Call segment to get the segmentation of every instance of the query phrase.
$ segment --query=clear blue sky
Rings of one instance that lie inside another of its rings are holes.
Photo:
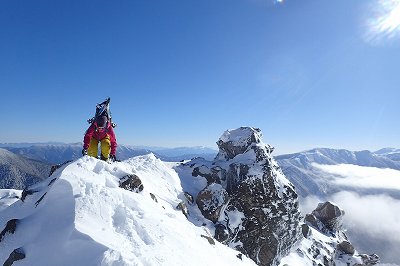
[[[291,0],[276,2],[266,0],[138,1],[134,0],[108,1],[5,0],[0,2],[0,80],[2,125],[0,132],[0,142],[81,141],[88,125],[86,119],[93,115],[95,104],[109,96],[114,120],[118,125],[116,132],[119,143],[138,145],[167,146],[213,146],[224,130],[248,125],[261,128],[266,142],[276,147],[278,153],[292,152],[315,147],[327,147],[372,150],[388,146],[400,148],[400,74],[399,1],[390,1],[364,0]]]

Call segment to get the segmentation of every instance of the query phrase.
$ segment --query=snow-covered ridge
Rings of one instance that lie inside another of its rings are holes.
[[[244,257],[239,260],[237,252],[217,242],[209,243],[211,235],[207,228],[190,223],[176,206],[185,199],[179,177],[176,172],[151,154],[133,158],[127,161],[111,164],[88,157],[82,158],[59,169],[48,179],[25,191],[24,201],[19,200],[0,212],[0,263],[4,263],[13,252],[24,252],[24,258],[18,261],[18,265],[216,265],[253,265],[252,261]],[[142,181],[144,188],[139,194],[119,188],[119,179],[128,174],[136,174]]]
[[[271,155],[273,148],[261,141],[261,131],[256,128],[241,128],[225,132],[218,142],[219,153],[213,161],[197,158],[183,163],[166,163],[149,154],[110,164],[87,156],[62,166],[44,181],[24,190],[20,196],[16,190],[2,194],[6,207],[0,210],[0,261],[10,266],[15,260],[18,265],[220,265],[277,265],[291,261],[295,265],[309,265],[313,263],[350,263],[350,265],[365,261],[375,263],[379,257],[355,253],[338,226],[342,211],[330,205],[319,205],[302,226],[296,191],[293,185],[288,181]],[[20,197],[17,201],[8,199],[15,196]],[[337,259],[336,254],[347,255]],[[329,238],[319,237],[320,232]]]

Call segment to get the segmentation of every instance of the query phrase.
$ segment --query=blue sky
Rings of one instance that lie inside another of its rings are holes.
[[[293,152],[315,147],[325,147],[372,150],[387,146],[399,147],[400,131],[399,115],[400,5],[398,0],[290,0],[279,2],[258,0],[194,1],[190,0],[174,1],[43,1],[6,0],[0,2],[0,87],[2,101],[0,107],[3,118],[0,134],[0,142],[81,141],[88,125],[85,121],[93,115],[95,104],[109,96],[114,120],[118,125],[116,132],[119,143],[170,147],[203,145],[213,147],[224,130],[244,126],[254,126],[262,129],[265,141],[276,147],[278,153]]]

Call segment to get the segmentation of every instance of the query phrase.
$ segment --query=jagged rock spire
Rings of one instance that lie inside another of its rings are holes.
[[[270,145],[263,143],[261,130],[253,127],[241,127],[237,129],[225,131],[218,141],[219,152],[213,162],[195,160],[186,164],[193,169],[192,176],[204,176],[207,180],[207,186],[198,194],[197,203],[204,216],[214,222],[216,227],[215,238],[240,251],[252,259],[259,265],[275,265],[279,263],[280,258],[289,253],[290,249],[301,237],[300,226],[300,214],[298,207],[297,195],[292,184],[287,180],[271,155],[273,149]]]

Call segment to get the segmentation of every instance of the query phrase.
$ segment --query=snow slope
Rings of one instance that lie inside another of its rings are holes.
[[[22,189],[27,186],[31,185],[40,181],[49,174],[51,167],[49,164],[29,159],[19,155],[17,155],[7,150],[0,148],[0,189]]]
[[[7,189],[0,189],[0,211],[6,208],[10,205],[18,200],[21,196],[22,191],[21,190]]]
[[[90,157],[84,157],[59,169],[48,179],[29,189],[36,192],[0,211],[0,232],[4,229],[8,221],[17,219],[15,234],[5,233],[0,242],[0,264],[5,262],[13,250],[20,248],[25,254],[25,258],[15,263],[17,265],[168,265],[255,265],[254,262],[244,256],[240,260],[237,256],[238,252],[218,242],[210,244],[208,228],[197,226],[187,220],[181,211],[176,209],[177,204],[185,200],[179,178],[175,171],[158,159],[152,154],[132,158],[126,161],[109,164]],[[143,181],[144,189],[139,194],[119,188],[119,179],[128,174],[136,174]]]

